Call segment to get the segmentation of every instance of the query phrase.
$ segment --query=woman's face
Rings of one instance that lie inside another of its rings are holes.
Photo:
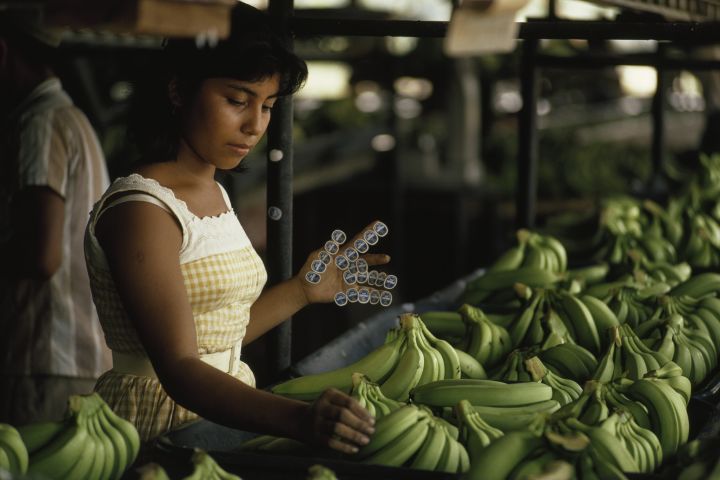
[[[266,79],[254,82],[241,81],[233,78],[212,78],[202,81],[199,90],[184,114],[183,123],[183,139],[200,158],[220,169],[234,169],[264,135],[271,117],[271,110],[276,100],[279,87],[279,77],[275,75]]]

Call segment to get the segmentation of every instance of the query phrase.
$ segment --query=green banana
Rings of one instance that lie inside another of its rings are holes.
[[[480,479],[491,480],[504,480],[519,463],[539,449],[543,447],[543,439],[531,431],[514,431],[505,434],[482,450],[479,455],[471,456],[470,468],[466,474],[466,478],[470,480]]]
[[[596,353],[600,352],[600,340],[596,324],[591,313],[585,305],[575,295],[567,294],[562,296],[561,301],[562,309],[565,314],[565,318],[572,327],[576,341],[591,352]]]
[[[512,270],[502,271],[489,271],[477,278],[467,283],[467,291],[474,291],[478,290],[490,292],[510,288],[516,283],[522,283],[531,287],[543,287],[552,285],[561,279],[562,275],[539,268],[529,267],[523,267]]]
[[[406,401],[409,393],[417,384],[421,377],[424,366],[424,358],[417,341],[417,331],[411,328],[407,333],[407,345],[399,360],[394,370],[386,380],[381,383],[381,390],[384,395],[394,400],[401,401]]]
[[[689,434],[689,421],[683,398],[668,385],[662,382],[649,379],[642,379],[632,383],[626,390],[627,395],[642,403],[647,407],[653,431],[657,434],[661,444],[664,456],[669,456],[675,453],[680,445],[686,442]]]
[[[479,379],[487,379],[487,374],[482,364],[475,359],[475,358],[461,350],[456,350],[456,355],[459,361],[460,371],[461,369],[462,378]]]
[[[421,447],[427,436],[429,429],[429,417],[425,416],[417,421],[404,432],[398,435],[381,449],[370,455],[362,459],[363,463],[377,464],[397,467],[401,466],[413,456]]]
[[[67,478],[66,474],[81,457],[85,452],[86,444],[88,440],[88,432],[85,418],[68,420],[68,426],[47,444],[30,455],[29,466],[27,472],[32,475],[42,475],[50,479],[63,479]]]
[[[608,330],[612,327],[620,325],[620,323],[613,311],[607,306],[607,304],[596,298],[588,295],[580,296],[580,299],[587,308],[596,324],[598,333],[600,338],[600,344],[605,347],[608,343]]]
[[[356,455],[358,459],[363,459],[385,448],[392,440],[401,435],[413,425],[417,423],[422,419],[428,417],[428,413],[420,409],[414,405],[406,405],[377,420],[375,426],[375,431],[369,443],[361,447]]]
[[[468,399],[472,405],[499,406],[516,406],[548,400],[552,399],[552,389],[546,385],[540,383],[530,382],[507,384],[490,380],[460,379],[458,380],[444,380],[419,386],[413,390],[411,397],[414,402],[437,407],[456,405],[460,400]]]
[[[327,372],[295,378],[277,385],[272,388],[273,393],[301,400],[314,400],[327,388],[334,387],[347,393],[351,389],[351,373],[360,372],[371,378],[374,382],[381,383],[392,373],[398,362],[401,350],[405,341],[405,334],[403,333],[393,340],[380,346],[361,359],[345,367]]]
[[[698,274],[679,284],[672,289],[668,294],[676,297],[686,295],[698,299],[710,294],[717,293],[720,289],[720,274],[708,272]]]
[[[28,424],[18,427],[17,429],[30,455],[45,445],[57,435],[66,429],[67,425],[65,421],[48,421]]]
[[[461,374],[461,369],[460,362],[457,351],[450,343],[434,336],[421,320],[418,323],[425,337],[430,344],[439,354],[443,363],[444,378],[451,379],[460,378]]]
[[[515,430],[524,429],[539,415],[548,415],[553,413],[560,408],[560,404],[555,400],[548,400],[546,401],[533,403],[512,407],[491,407],[479,405],[473,405],[474,410],[479,413],[481,417],[487,424],[504,432]]]
[[[0,464],[0,467],[3,467],[12,474],[19,475],[27,473],[28,464],[28,452],[20,434],[14,427],[8,424],[0,423],[0,450],[3,450],[8,460],[7,464]]]
[[[99,444],[98,446],[103,454],[104,460],[102,472],[98,479],[107,480],[111,480],[116,479],[119,471],[115,449],[111,440],[103,431],[98,419],[97,415],[92,415],[88,420],[88,433],[90,438],[95,442]]]
[[[132,465],[139,453],[141,443],[138,431],[132,423],[119,416],[112,410],[108,404],[102,401],[101,407],[103,415],[106,417],[111,427],[119,431],[123,438],[127,451],[127,466]]]
[[[525,244],[522,244],[512,247],[506,251],[499,257],[495,261],[488,269],[489,272],[513,270],[517,269],[522,265],[525,254]]]
[[[451,440],[444,428],[432,421],[429,426],[428,432],[423,443],[411,463],[409,468],[434,471],[438,465],[442,453],[445,447],[446,442]]]
[[[442,338],[449,337],[464,337],[467,333],[467,329],[465,324],[462,319],[461,315],[457,312],[435,311],[430,311],[419,314],[423,323],[433,334]]]

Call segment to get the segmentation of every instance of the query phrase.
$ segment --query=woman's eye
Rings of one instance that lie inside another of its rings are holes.
[[[263,110],[267,112],[271,112],[274,106],[272,105],[263,105]]]
[[[228,103],[234,106],[242,106],[246,105],[246,102],[233,99],[234,98],[227,98]]]

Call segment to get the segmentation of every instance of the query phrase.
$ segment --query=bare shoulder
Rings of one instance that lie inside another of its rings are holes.
[[[119,204],[110,208],[102,214],[96,226],[95,231],[98,240],[106,253],[111,255],[119,253],[127,249],[132,249],[141,246],[148,249],[159,249],[177,254],[182,243],[182,230],[177,220],[171,213],[157,205],[147,202],[138,202],[133,201]]]

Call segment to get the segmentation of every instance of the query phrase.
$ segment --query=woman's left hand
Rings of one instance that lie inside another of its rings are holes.
[[[302,286],[303,292],[308,303],[325,303],[332,302],[336,293],[347,290],[350,286],[345,283],[343,277],[344,271],[339,269],[335,264],[334,260],[336,256],[343,253],[346,249],[354,244],[355,240],[363,238],[363,233],[367,230],[371,230],[378,221],[373,221],[356,235],[340,246],[340,249],[337,255],[333,255],[333,260],[327,267],[325,271],[320,276],[320,281],[316,284],[309,283],[305,277],[307,272],[311,271],[311,266],[313,261],[318,260],[318,255],[324,248],[313,251],[308,257],[305,263],[300,270],[296,277]],[[369,268],[379,265],[383,265],[389,263],[390,259],[389,255],[368,253],[359,255],[368,263]]]

